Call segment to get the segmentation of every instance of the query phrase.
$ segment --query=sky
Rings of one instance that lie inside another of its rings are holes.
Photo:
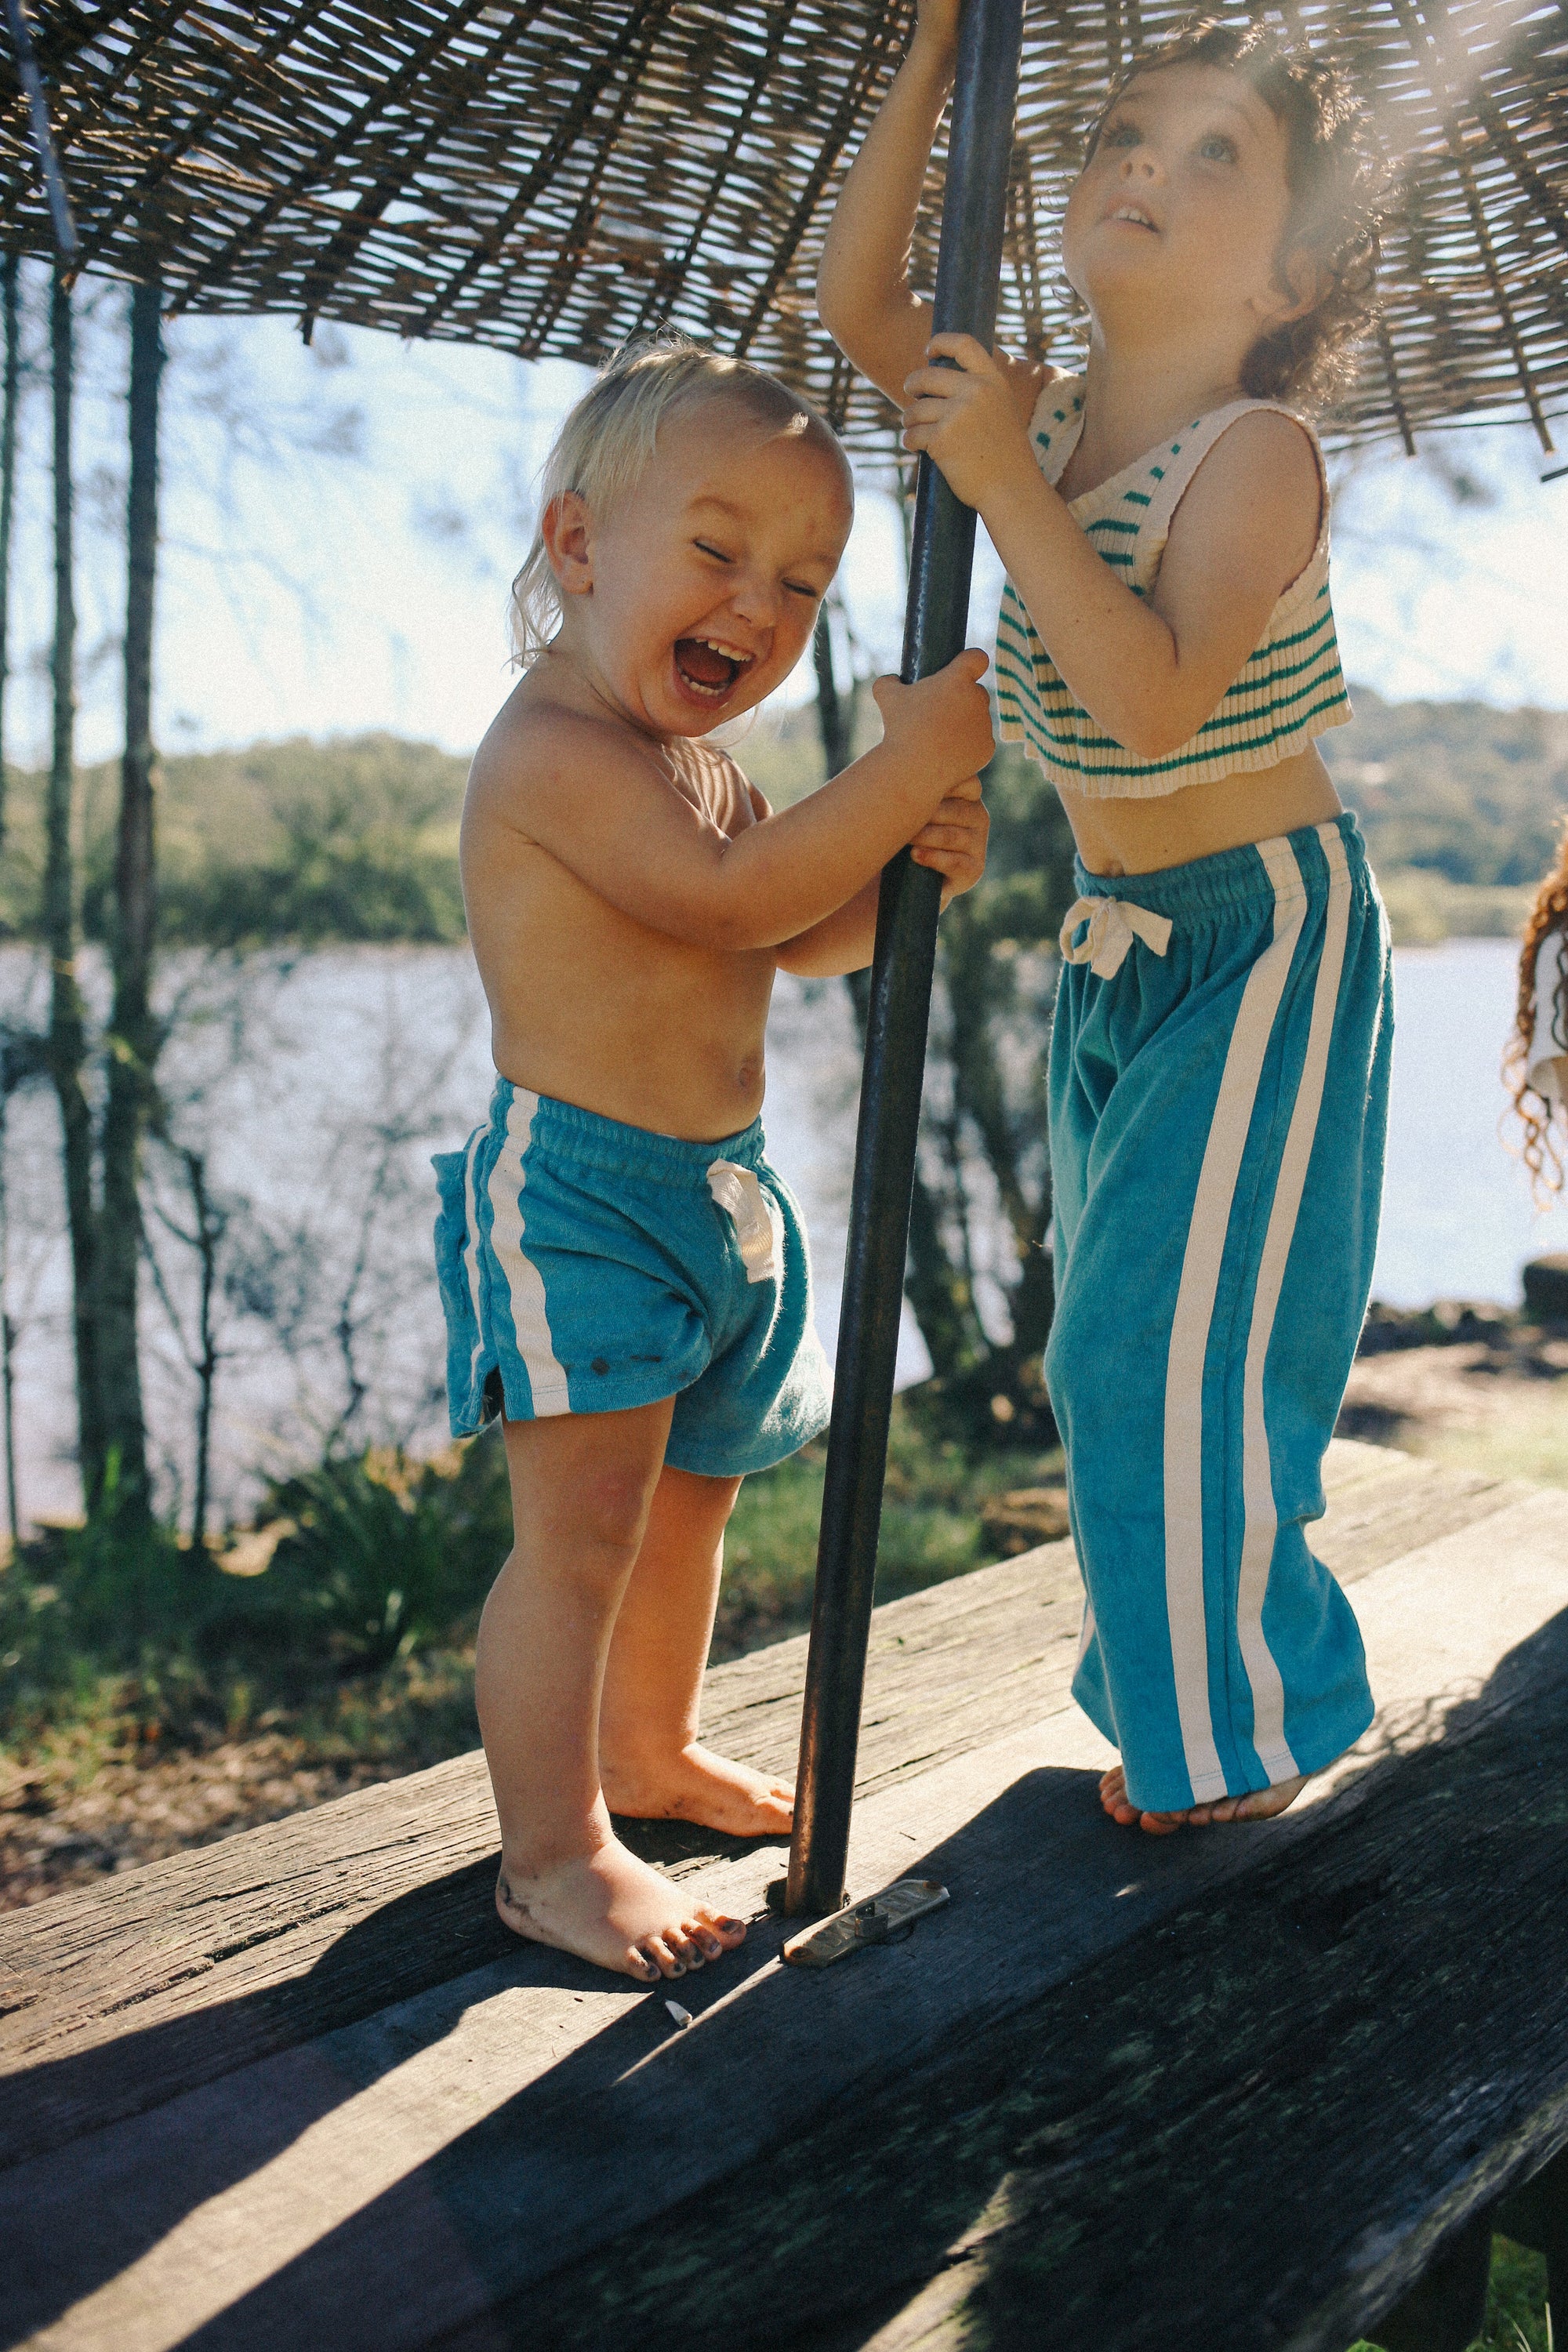
[[[505,596],[532,528],[532,487],[557,423],[588,376],[577,367],[324,326],[309,351],[286,320],[174,321],[166,384],[155,726],[164,751],[213,749],[267,738],[387,729],[468,751],[507,690]],[[1568,479],[1542,484],[1541,450],[1528,430],[1507,428],[1433,435],[1422,461],[1383,448],[1335,465],[1334,596],[1348,676],[1389,698],[1478,697],[1498,703],[1568,707]],[[79,757],[93,761],[118,751],[124,428],[122,291],[102,289],[83,325],[77,475],[81,487],[80,641],[83,650]],[[6,754],[25,765],[47,755],[48,417],[40,369],[25,412]],[[892,502],[867,487],[838,584],[863,669],[895,667],[901,633],[903,541]],[[976,642],[990,642],[1001,571],[982,531],[971,626]],[[811,690],[808,662],[781,691],[787,701]]]

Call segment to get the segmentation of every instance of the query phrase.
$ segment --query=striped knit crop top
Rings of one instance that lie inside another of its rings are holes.
[[[1002,738],[1024,743],[1058,783],[1087,797],[1152,798],[1241,771],[1263,769],[1303,750],[1316,735],[1351,718],[1330,600],[1328,497],[1325,478],[1321,530],[1311,559],[1274,606],[1265,636],[1214,712],[1184,744],[1155,759],[1140,760],[1110,738],[1076,701],[1037,635],[1016,588],[1006,583],[999,617],[995,672]],[[1238,416],[1281,404],[1244,398],[1199,418],[1173,442],[1160,446],[1069,504],[1069,510],[1108,564],[1141,597],[1152,593],[1175,508],[1205,456]],[[1083,380],[1067,378],[1047,385],[1030,420],[1031,445],[1043,474],[1054,485],[1066,467],[1083,428]]]

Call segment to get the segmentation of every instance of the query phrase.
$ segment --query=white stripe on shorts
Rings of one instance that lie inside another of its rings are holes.
[[[489,1129],[482,1126],[473,1131],[465,1151],[464,1185],[467,1276],[474,1320],[475,1335],[469,1367],[469,1393],[478,1388],[484,1342],[479,1263],[480,1234],[478,1218],[475,1176],[477,1155]]]
[[[1262,1616],[1278,1527],[1264,1402],[1265,1365],[1318,1126],[1346,946],[1352,881],[1338,825],[1325,823],[1318,828],[1330,875],[1324,934],[1304,1059],[1279,1169],[1258,1276],[1244,1372],[1243,1443],[1244,1531],[1237,1601],[1237,1637],[1253,1694],[1253,1743],[1271,1783],[1293,1777],[1299,1769],[1285,1736],[1283,1680],[1263,1633]]]
[[[523,1161],[540,1097],[524,1088],[515,1087],[507,1117],[506,1137],[487,1185],[492,1209],[492,1255],[506,1279],[518,1349],[529,1377],[533,1417],[542,1418],[569,1412],[567,1375],[554,1355],[547,1315],[543,1277],[521,1247],[525,1229],[521,1198],[525,1184]]]
[[[1194,1802],[1210,1801],[1227,1793],[1215,1743],[1210,1705],[1204,1582],[1203,1428],[1204,1374],[1215,1300],[1237,1180],[1267,1052],[1306,912],[1306,891],[1295,856],[1282,835],[1256,845],[1275,893],[1273,938],[1248,974],[1232,1036],[1197,1184],[1172,1328],[1167,1370],[1164,1423],[1164,1502],[1167,1615],[1178,1716]]]

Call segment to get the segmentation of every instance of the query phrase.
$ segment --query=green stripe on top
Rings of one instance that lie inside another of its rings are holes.
[[[1330,600],[1326,532],[1303,573],[1278,601],[1260,642],[1219,703],[1185,742],[1157,760],[1141,760],[1114,740],[1075,699],[1044,646],[1012,582],[1004,589],[996,646],[996,691],[1004,739],[1022,741],[1062,783],[1095,796],[1152,797],[1241,770],[1261,768],[1299,751],[1326,728],[1342,723],[1350,715]],[[1196,421],[1184,436],[1071,502],[1071,509],[1099,555],[1136,594],[1146,600],[1157,584],[1165,535],[1143,536],[1155,509],[1167,524],[1187,483],[1232,416],[1277,404],[1239,402]],[[1052,478],[1060,469],[1060,457],[1041,467]],[[1066,425],[1070,412],[1058,408],[1054,422]],[[1042,450],[1048,436],[1035,433]]]

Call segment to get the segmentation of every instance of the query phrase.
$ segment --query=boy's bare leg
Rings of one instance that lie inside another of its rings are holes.
[[[1306,1775],[1294,1777],[1259,1791],[1213,1801],[1181,1811],[1161,1812],[1143,1811],[1133,1804],[1127,1795],[1123,1769],[1120,1764],[1110,1769],[1100,1780],[1100,1799],[1106,1812],[1121,1826],[1136,1823],[1150,1834],[1166,1834],[1183,1826],[1267,1819],[1285,1811],[1304,1787]]]
[[[793,1788],[702,1748],[698,1738],[700,1693],[718,1598],[724,1530],[742,1481],[703,1476],[666,1466],[656,1488],[641,1548],[615,1623],[600,1715],[600,1768],[605,1797],[613,1811],[636,1817],[684,1819],[739,1836],[788,1836],[793,1820]]]
[[[614,1836],[596,1768],[600,1697],[614,1622],[640,1548],[673,1409],[668,1402],[630,1412],[505,1423],[516,1540],[482,1612],[476,1663],[476,1699],[503,1839],[497,1910],[513,1931],[646,1981],[681,1975],[743,1940],[744,1923],[722,1917],[631,1854]]]

